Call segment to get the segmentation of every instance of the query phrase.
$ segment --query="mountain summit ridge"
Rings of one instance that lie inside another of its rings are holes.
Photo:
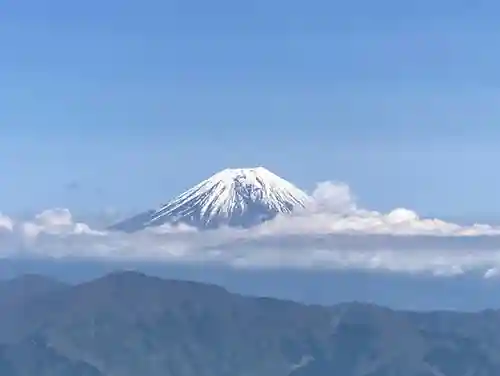
[[[189,189],[158,209],[147,211],[113,225],[110,229],[131,232],[137,231],[150,227],[156,227],[165,224],[185,224],[200,229],[211,229],[223,226],[247,228],[260,224],[281,214],[291,214],[294,210],[306,208],[312,198],[294,185],[263,167],[259,166],[251,168],[228,168],[218,172]]]
[[[403,311],[364,302],[318,305],[311,305],[268,297],[247,296],[231,292],[220,286],[191,281],[162,278],[131,270],[118,271],[41,295],[37,293],[35,286],[29,286],[27,297],[18,304],[2,305],[0,325],[0,376],[11,376],[304,376],[500,376],[500,311],[492,309],[478,312],[440,311]]]

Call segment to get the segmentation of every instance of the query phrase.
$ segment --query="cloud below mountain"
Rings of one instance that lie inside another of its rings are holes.
[[[166,262],[191,263],[195,262],[220,263],[239,268],[274,268],[363,269],[410,273],[430,273],[436,275],[454,275],[473,271],[482,273],[485,278],[497,277],[500,271],[500,228],[486,224],[466,226],[435,219],[421,218],[413,211],[403,208],[398,208],[388,213],[380,213],[359,208],[349,186],[342,183],[325,182],[319,184],[313,193],[314,205],[291,216],[282,216],[258,226],[248,229],[223,228],[207,231],[198,231],[187,226],[173,226],[165,225],[131,234],[104,231],[74,220],[68,209],[53,209],[44,211],[28,221],[19,221],[4,215],[0,215],[0,255],[4,257],[56,257],[155,260]]]

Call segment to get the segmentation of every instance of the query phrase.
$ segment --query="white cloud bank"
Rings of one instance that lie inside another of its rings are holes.
[[[313,194],[315,205],[291,217],[281,217],[248,230],[223,229],[201,232],[185,226],[164,226],[130,234],[102,231],[84,223],[75,222],[68,209],[53,209],[42,212],[29,221],[17,221],[0,213],[0,257],[60,257],[154,260],[166,262],[210,262],[248,268],[279,267],[337,269],[363,269],[413,273],[431,273],[435,275],[455,275],[473,271],[482,273],[485,278],[500,277],[500,227],[483,224],[466,226],[435,219],[421,218],[413,211],[403,208],[398,208],[388,213],[381,213],[358,208],[349,187],[344,184],[325,182],[318,185]]]

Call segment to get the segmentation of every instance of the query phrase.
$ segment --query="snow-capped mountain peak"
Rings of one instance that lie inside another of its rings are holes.
[[[116,229],[130,231],[147,227],[161,225],[165,223],[183,223],[200,228],[213,228],[223,225],[239,227],[249,227],[273,218],[279,214],[288,214],[298,208],[303,208],[307,206],[311,199],[306,193],[263,167],[254,168],[234,168],[222,170],[183,193],[176,198],[156,210],[148,211],[112,227]]]

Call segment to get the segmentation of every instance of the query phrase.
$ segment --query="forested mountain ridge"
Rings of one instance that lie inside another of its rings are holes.
[[[420,313],[394,310],[369,304],[349,303],[328,307],[314,306],[268,298],[247,297],[231,293],[218,286],[199,283],[161,279],[134,272],[117,272],[83,284],[69,286],[38,277],[0,282],[0,298],[5,303],[0,313],[0,374],[7,376],[53,375],[58,376],[166,376],[258,376],[321,376],[325,375],[362,376],[494,376],[500,375],[500,312],[491,310],[475,313],[443,312]]]

